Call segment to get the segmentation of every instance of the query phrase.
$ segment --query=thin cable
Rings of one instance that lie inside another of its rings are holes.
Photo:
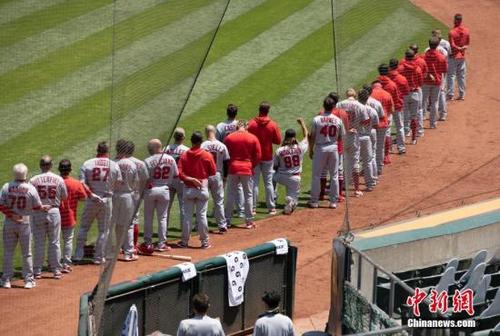
[[[332,44],[334,60],[335,81],[337,93],[340,89],[340,78],[338,62],[337,40],[336,23],[334,6],[335,0],[331,0],[331,5],[332,27]]]

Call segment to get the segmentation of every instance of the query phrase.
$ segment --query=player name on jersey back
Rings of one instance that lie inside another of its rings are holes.
[[[29,181],[36,188],[43,205],[50,205],[54,207],[58,207],[62,199],[67,197],[67,193],[65,184],[63,178],[53,173],[49,172],[47,173],[43,173],[35,176]]]
[[[121,172],[117,164],[108,158],[94,158],[85,162],[82,167],[80,173],[80,180],[85,182],[88,185],[92,192],[102,197],[107,197],[113,195],[113,189],[118,181],[122,180]]]
[[[131,160],[127,158],[124,158],[117,161],[117,163],[120,169],[122,177],[122,182],[117,185],[116,192],[129,193],[133,191],[137,188],[138,178],[138,170],[136,164]]]
[[[315,138],[314,139],[316,145],[329,145],[336,144],[342,129],[342,123],[341,119],[332,114],[324,115],[316,116],[313,120],[313,130]]]
[[[229,159],[229,154],[226,146],[221,142],[217,140],[208,140],[202,143],[201,148],[208,152],[212,154],[213,157],[216,164],[217,172],[223,173],[223,162]]]
[[[157,154],[150,157],[145,160],[145,163],[148,170],[151,182],[150,187],[160,187],[167,186],[171,183],[173,178],[178,175],[177,165],[175,160],[172,156],[165,154]]]

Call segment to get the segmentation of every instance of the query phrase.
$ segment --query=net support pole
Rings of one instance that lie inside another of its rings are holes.
[[[346,253],[347,253],[345,245],[337,238],[333,240],[331,266],[331,298],[328,322],[326,330],[328,334],[335,336],[341,336],[342,332],[343,297],[344,289],[345,271]]]

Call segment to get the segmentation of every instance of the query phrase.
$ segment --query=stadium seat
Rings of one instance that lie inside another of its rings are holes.
[[[476,289],[475,294],[473,300],[474,304],[481,304],[485,302],[486,300],[486,296],[491,280],[491,275],[485,275]]]
[[[493,316],[500,315],[500,290],[497,290],[496,293],[495,298],[494,298],[492,303],[488,306],[488,308],[481,313],[480,318],[488,318]]]
[[[443,291],[449,292],[448,291],[449,287],[455,283],[455,276],[456,268],[452,266],[452,267],[447,268],[443,274],[442,274],[441,278],[438,283],[435,287],[435,290],[439,293]],[[458,259],[456,259],[457,263],[456,263],[458,267]]]
[[[478,264],[472,271],[471,275],[468,279],[467,283],[460,289],[462,290],[471,289],[475,292],[478,287],[480,284],[484,276],[484,272],[486,268],[486,263],[482,263]]]
[[[468,269],[466,273],[460,278],[459,282],[462,283],[467,283],[477,265],[478,265],[485,262],[487,255],[487,251],[485,250],[481,250],[474,256]]]

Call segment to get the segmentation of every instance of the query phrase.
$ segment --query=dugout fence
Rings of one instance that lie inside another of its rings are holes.
[[[119,335],[131,306],[135,303],[138,313],[139,335],[148,335],[156,331],[175,336],[180,321],[191,314],[190,298],[197,293],[203,292],[209,295],[211,301],[210,316],[219,317],[226,334],[242,334],[250,332],[258,316],[263,310],[261,296],[265,291],[276,290],[282,294],[281,310],[289,317],[293,317],[297,252],[297,248],[289,245],[288,254],[276,255],[276,246],[270,242],[244,250],[250,261],[250,269],[245,286],[245,300],[240,306],[229,307],[227,291],[228,285],[226,263],[223,257],[215,257],[196,263],[197,276],[183,283],[181,269],[173,267],[141,277],[135,280],[114,285],[109,288],[104,304],[103,321],[99,334],[108,335]],[[87,293],[81,296],[78,336],[91,336],[94,324],[93,313],[93,293]]]

